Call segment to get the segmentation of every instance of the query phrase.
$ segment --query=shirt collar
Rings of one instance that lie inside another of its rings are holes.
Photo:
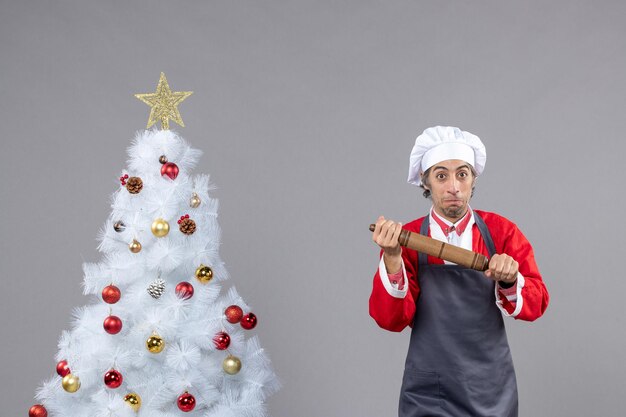
[[[471,207],[468,206],[468,209],[465,215],[459,220],[455,223],[453,223],[444,218],[441,217],[436,214],[435,210],[431,206],[431,216],[435,221],[441,228],[446,237],[448,236],[450,232],[455,231],[459,237],[463,233],[468,225],[472,216],[472,212]]]

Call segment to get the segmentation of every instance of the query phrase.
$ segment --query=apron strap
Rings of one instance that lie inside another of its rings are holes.
[[[429,225],[429,221],[430,215],[427,215],[424,219],[421,226],[420,230],[420,234],[424,236],[428,236]],[[427,263],[427,256],[426,254],[422,252],[418,252],[418,265],[426,265]]]
[[[496,253],[494,243],[491,235],[483,219],[477,212],[473,211],[474,219],[477,226],[485,242],[490,258]],[[421,225],[420,232],[421,235],[428,236],[430,213],[424,219]],[[418,254],[418,265],[427,265],[427,254],[420,252]]]
[[[481,216],[477,213],[473,211],[474,217],[475,223],[476,223],[483,238],[487,247],[490,259],[494,254],[496,254],[495,246],[491,235],[484,221]]]

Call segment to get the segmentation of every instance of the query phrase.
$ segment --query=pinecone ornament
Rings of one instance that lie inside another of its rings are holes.
[[[131,177],[127,179],[126,187],[129,193],[133,194],[137,194],[141,191],[143,187],[143,183],[140,177]]]
[[[161,297],[164,292],[165,288],[165,282],[160,278],[158,278],[152,282],[149,286],[147,290],[150,295],[154,298],[157,299]]]
[[[194,220],[190,219],[188,214],[181,216],[180,220],[178,220],[179,228],[179,230],[183,233],[187,235],[190,235],[194,233],[196,229],[196,224]]]

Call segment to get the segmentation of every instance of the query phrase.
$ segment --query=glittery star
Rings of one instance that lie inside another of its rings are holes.
[[[169,130],[169,120],[172,120],[181,126],[185,127],[177,107],[180,103],[192,94],[192,92],[172,92],[169,86],[164,73],[162,71],[155,93],[135,94],[135,97],[142,101],[151,107],[151,110],[147,126],[149,128],[160,120],[162,130]]]

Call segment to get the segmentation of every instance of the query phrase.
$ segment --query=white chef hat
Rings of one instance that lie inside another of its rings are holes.
[[[479,137],[455,127],[435,126],[426,129],[416,140],[410,156],[410,161],[408,178],[408,182],[415,185],[420,186],[422,183],[420,174],[439,162],[452,159],[457,159],[465,161],[472,165],[478,176],[483,172],[486,161],[486,149]]]

